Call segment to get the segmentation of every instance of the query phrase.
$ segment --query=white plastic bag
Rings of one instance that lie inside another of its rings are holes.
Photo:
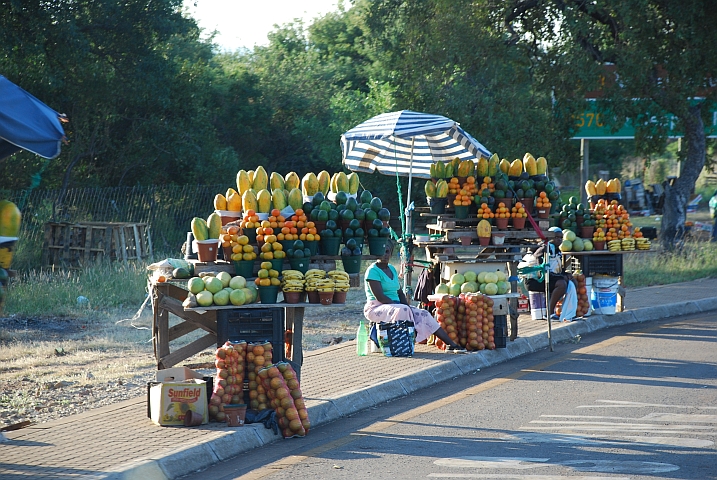
[[[560,316],[560,321],[569,321],[573,320],[576,316],[578,301],[576,289],[574,284],[572,281],[568,281],[566,292],[564,296],[562,304],[562,308]]]

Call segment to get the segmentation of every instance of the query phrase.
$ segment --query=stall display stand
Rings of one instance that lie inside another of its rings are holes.
[[[507,267],[511,290],[507,297],[509,301],[510,329],[510,340],[514,341],[518,335],[518,300],[520,296],[517,278],[518,264],[528,249],[536,247],[540,237],[537,232],[529,229],[517,231],[513,230],[497,230],[494,226],[491,233],[505,233],[504,243],[500,245],[461,245],[454,242],[464,236],[468,236],[472,239],[477,237],[475,226],[467,228],[456,225],[444,216],[440,224],[428,224],[428,231],[440,239],[427,242],[414,241],[415,246],[426,249],[426,258],[441,269],[442,278],[447,280],[450,276],[446,270],[457,270],[450,273],[460,273],[472,269],[487,270]],[[547,239],[556,238],[553,232],[540,230]]]

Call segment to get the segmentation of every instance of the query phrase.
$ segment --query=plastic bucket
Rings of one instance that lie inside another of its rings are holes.
[[[447,201],[447,197],[436,197],[432,198],[427,198],[430,209],[430,214],[441,214],[445,213]]]
[[[273,259],[269,261],[272,263],[272,268],[280,273],[282,272],[284,263],[284,259],[283,258],[281,259]]]
[[[232,405],[224,405],[224,412],[226,415],[226,419],[228,426],[233,427],[237,427],[244,426],[247,406],[244,404],[236,404]]]
[[[373,256],[383,256],[385,253],[385,249],[386,237],[368,237],[369,254]]]
[[[342,261],[345,272],[351,274],[358,273],[360,272],[361,262],[362,256],[346,256],[342,255]]]
[[[255,264],[254,260],[242,260],[240,261],[234,261],[235,274],[241,276],[245,278],[249,278],[254,276],[253,274],[254,264]]]
[[[213,239],[211,240],[207,240],[197,241],[195,240],[198,258],[199,262],[214,262],[217,260],[217,256],[219,245],[219,239]]]
[[[263,304],[276,304],[280,287],[281,286],[259,286],[258,289],[260,302]]]
[[[547,310],[545,296],[544,292],[529,292],[529,297],[531,316],[532,320],[538,320],[547,319]]]
[[[337,237],[322,237],[320,241],[321,245],[322,254],[330,256],[338,256],[341,243],[341,238]]]
[[[611,315],[616,313],[618,289],[619,289],[618,278],[606,276],[596,276],[592,278],[592,290],[590,296],[590,302],[594,313],[598,314]]]
[[[468,217],[469,209],[467,205],[456,205],[455,207],[454,205],[455,211],[455,218],[458,219],[465,219]]]
[[[312,256],[316,256],[318,251],[318,246],[319,242],[317,241],[308,241],[304,243],[306,247],[309,248],[311,257]]]
[[[309,270],[309,264],[310,258],[292,258],[288,260],[292,269],[299,271],[304,274]]]

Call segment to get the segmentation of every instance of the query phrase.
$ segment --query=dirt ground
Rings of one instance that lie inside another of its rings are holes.
[[[124,318],[100,321],[56,317],[38,318],[0,317],[0,429],[18,427],[32,423],[41,423],[144,395],[147,382],[155,380],[156,366],[151,338],[151,308],[147,307],[137,319]],[[307,308],[303,327],[303,348],[310,351],[354,339],[365,301],[362,289],[353,289],[349,293],[344,309]],[[213,374],[214,349],[208,349],[180,363],[208,375]],[[183,338],[187,344],[198,337],[190,334]]]

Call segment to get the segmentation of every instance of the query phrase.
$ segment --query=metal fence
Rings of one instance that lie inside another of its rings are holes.
[[[7,198],[22,207],[21,240],[13,262],[13,268],[32,268],[41,266],[45,224],[49,222],[118,222],[147,223],[155,252],[178,255],[190,228],[191,219],[196,216],[205,218],[214,210],[213,200],[216,193],[224,193],[232,184],[220,185],[199,185],[68,189],[64,194],[59,190],[42,190],[1,192],[0,198]]]

